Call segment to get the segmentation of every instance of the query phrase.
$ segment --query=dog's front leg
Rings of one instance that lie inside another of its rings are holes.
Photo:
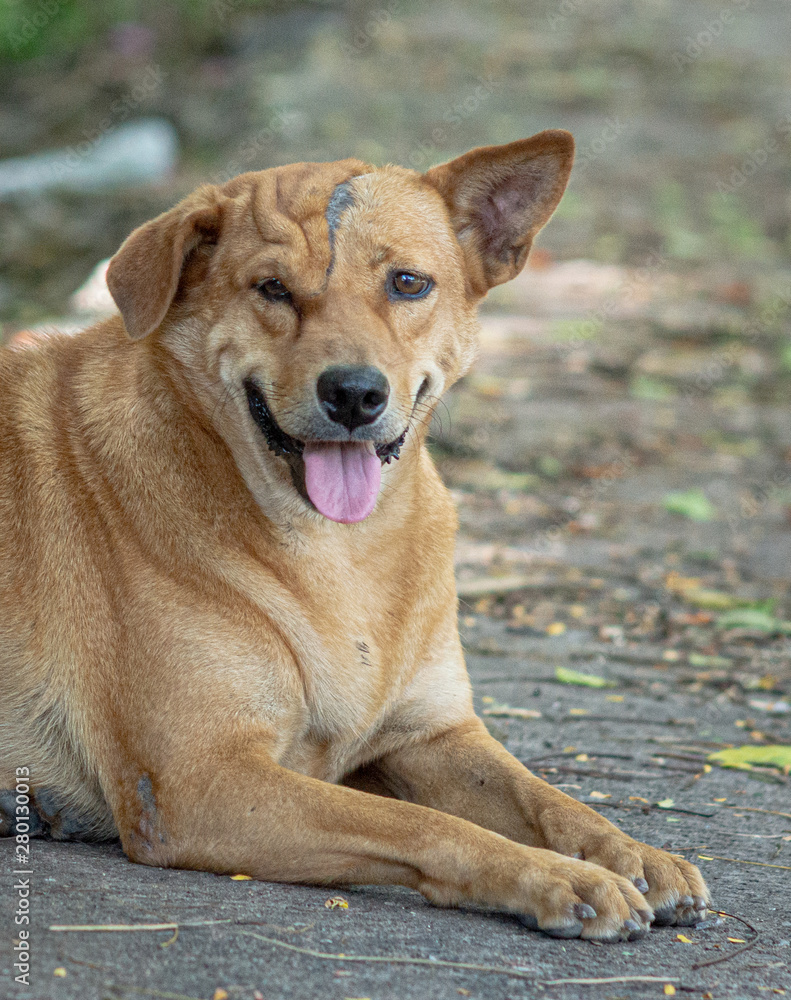
[[[324,782],[278,766],[264,754],[249,750],[229,757],[189,762],[164,774],[141,773],[114,809],[124,847],[132,860],[155,865],[244,874],[265,880],[310,883],[400,883],[416,889],[439,906],[474,903],[519,915],[527,923],[563,937],[582,936],[608,940],[638,935],[646,930],[652,914],[633,884],[595,865],[513,842],[462,819],[422,806]]]
[[[693,924],[704,916],[709,898],[706,886],[697,868],[682,858],[634,840],[589,807],[564,794],[530,772],[488,733],[480,719],[474,718],[427,741],[420,742],[384,757],[376,766],[389,789],[400,797],[464,818],[518,842],[593,862],[625,877],[646,894],[646,899],[655,911],[657,924]]]

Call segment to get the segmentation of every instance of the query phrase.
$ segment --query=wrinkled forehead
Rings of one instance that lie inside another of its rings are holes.
[[[310,284],[332,270],[336,261],[368,259],[372,264],[391,259],[395,266],[413,264],[427,267],[444,256],[456,257],[459,251],[441,197],[416,172],[397,167],[374,168],[354,159],[332,163],[291,165],[255,174],[242,175],[225,185],[224,193],[237,200],[237,231],[254,255],[266,261],[276,259],[289,269],[297,268]]]
[[[432,268],[459,256],[459,248],[443,201],[438,192],[413,171],[397,167],[386,167],[350,179],[336,188],[328,206],[329,236],[332,250],[338,260],[365,259],[372,264],[388,261],[395,266]]]

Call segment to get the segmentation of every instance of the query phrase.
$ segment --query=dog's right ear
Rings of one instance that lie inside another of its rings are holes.
[[[110,261],[106,277],[107,285],[121,313],[128,334],[132,340],[143,339],[161,325],[176,294],[183,268],[189,254],[201,244],[217,243],[220,223],[220,207],[216,188],[208,186],[200,189],[172,209],[134,230]]]

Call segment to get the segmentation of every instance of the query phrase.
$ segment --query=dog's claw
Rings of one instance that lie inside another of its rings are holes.
[[[574,914],[579,920],[588,919],[592,919],[596,918],[597,914],[596,910],[588,904],[582,903],[576,903],[574,906]]]
[[[639,876],[632,879],[632,881],[635,887],[640,893],[644,895],[649,892],[649,886],[645,878]]]

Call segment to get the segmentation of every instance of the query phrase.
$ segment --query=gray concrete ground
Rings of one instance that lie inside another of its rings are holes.
[[[462,526],[459,548],[460,620],[478,705],[493,733],[533,769],[641,839],[699,860],[725,922],[707,929],[658,929],[642,942],[603,946],[543,938],[505,915],[436,909],[405,888],[340,889],[348,908],[324,906],[334,890],[239,881],[204,873],[151,869],[129,864],[118,847],[36,841],[30,853],[31,987],[15,987],[11,967],[16,899],[11,841],[0,841],[0,997],[63,1000],[306,998],[392,1000],[411,998],[634,998],[682,995],[739,1000],[791,992],[791,801],[788,778],[780,768],[723,769],[706,757],[726,745],[789,745],[789,561],[788,492],[784,471],[791,437],[779,397],[774,326],[751,342],[753,377],[722,357],[737,357],[713,298],[709,320],[691,323],[702,293],[677,285],[669,292],[689,319],[681,334],[659,307],[656,288],[629,317],[610,307],[606,321],[584,326],[610,294],[589,277],[586,294],[557,317],[532,298],[535,273],[514,288],[511,314],[487,319],[479,367],[449,398],[434,451],[458,502]],[[700,521],[666,510],[667,492],[699,488],[711,506]],[[178,923],[178,931],[55,931],[53,924],[147,924]],[[601,677],[612,686],[593,688],[560,682],[558,667]],[[721,616],[740,607],[764,614],[763,625],[730,623]],[[697,378],[715,364],[715,381]],[[553,980],[600,979],[587,985]]]

